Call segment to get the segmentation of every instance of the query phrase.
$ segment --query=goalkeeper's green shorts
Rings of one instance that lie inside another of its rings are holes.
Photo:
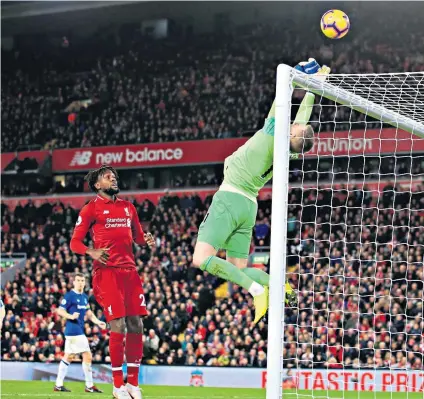
[[[249,254],[249,250],[252,236],[252,231],[255,224],[258,204],[238,193],[219,191],[214,195],[212,203],[204,219],[199,228],[199,232],[197,241],[207,243],[213,246],[216,250],[223,249],[227,250],[227,256],[237,258],[247,258]]]

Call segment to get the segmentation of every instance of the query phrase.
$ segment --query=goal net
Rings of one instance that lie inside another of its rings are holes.
[[[424,397],[424,330],[423,295],[424,267],[424,73],[405,73],[358,75],[332,75],[324,82],[280,64],[277,74],[275,149],[272,204],[270,305],[268,327],[267,399],[288,398],[293,399],[347,397],[364,398],[362,391],[373,391],[372,398],[390,398],[393,392],[402,392],[405,398]],[[290,120],[305,91],[313,92],[316,96],[311,122],[316,135],[313,149],[296,160],[289,161],[289,136]],[[283,307],[285,277],[298,292],[299,304],[297,308]],[[345,391],[355,391],[351,397]]]

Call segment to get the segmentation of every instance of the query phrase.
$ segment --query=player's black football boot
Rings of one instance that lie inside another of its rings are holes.
[[[90,393],[103,393],[103,391],[98,388],[94,385],[91,388],[85,387],[85,392]]]
[[[54,391],[57,392],[70,392],[72,391],[68,389],[63,386],[54,386]]]

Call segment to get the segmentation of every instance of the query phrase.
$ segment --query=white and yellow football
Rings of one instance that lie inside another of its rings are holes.
[[[348,32],[350,28],[350,22],[348,17],[343,11],[334,9],[328,11],[322,16],[320,26],[321,24],[321,29],[325,36],[331,39],[339,39],[345,36]]]

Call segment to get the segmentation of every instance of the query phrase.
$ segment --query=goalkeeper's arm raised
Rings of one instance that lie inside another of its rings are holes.
[[[305,95],[301,103],[290,132],[290,144],[291,158],[297,158],[297,154],[304,152],[308,152],[313,146],[313,141],[314,133],[312,127],[308,123],[311,116],[314,104],[315,96],[314,94],[308,92]],[[268,118],[275,118],[275,99],[268,114]]]
[[[312,149],[314,141],[314,133],[312,127],[308,125],[313,109],[315,98],[315,94],[307,92],[304,97],[301,103],[290,132],[290,149],[292,158],[296,158],[299,153],[305,153]],[[326,66],[321,67],[312,57],[308,61],[299,63],[295,68],[295,69],[307,74],[318,75],[325,80],[327,75],[330,73],[330,68]],[[268,118],[275,118],[275,99],[268,114]]]
[[[309,121],[310,117],[312,113],[315,97],[316,96],[312,93],[307,92],[303,99],[301,103],[295,119],[293,124],[299,124],[306,125]],[[268,118],[275,118],[275,99],[268,114]]]

